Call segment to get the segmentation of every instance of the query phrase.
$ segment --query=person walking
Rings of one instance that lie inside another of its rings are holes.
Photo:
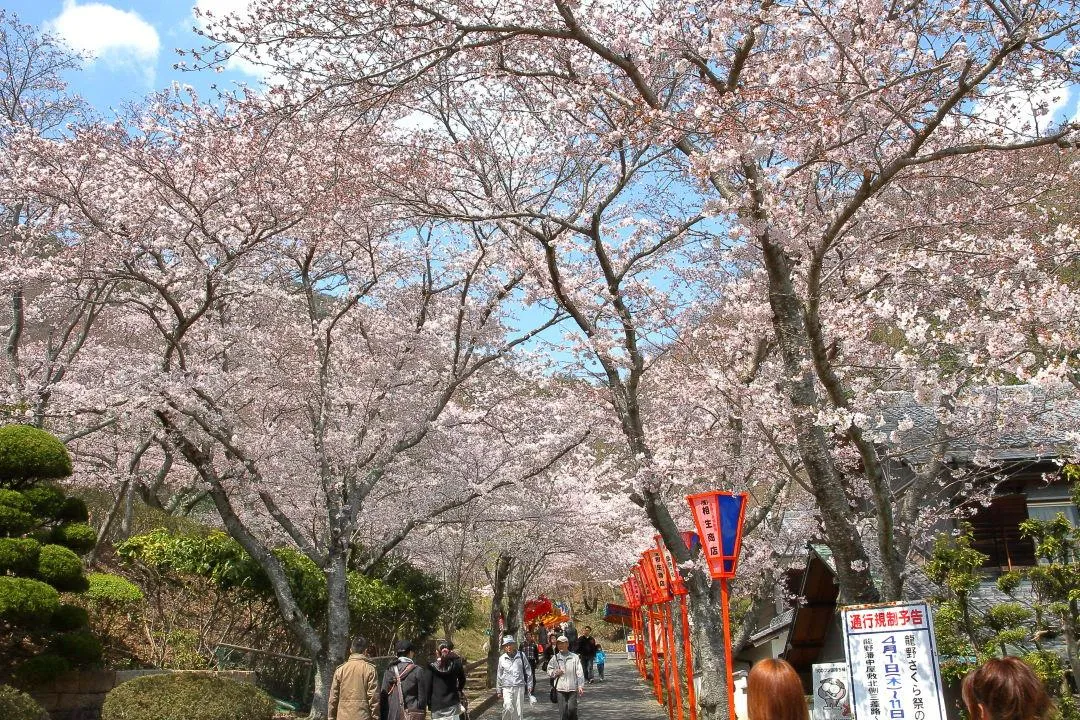
[[[591,634],[592,630],[590,626],[585,626],[582,633],[578,638],[574,648],[580,660],[586,682],[591,684],[594,679],[594,668],[597,645],[595,640]]]
[[[571,619],[563,623],[563,631],[560,635],[565,635],[568,639],[571,649],[576,648],[578,637],[578,632],[574,623]]]
[[[437,646],[437,654],[434,660],[429,666],[430,678],[427,705],[431,712],[431,720],[460,720],[461,712],[467,701],[463,693],[466,683],[466,676],[462,660],[454,651],[454,644],[447,640],[440,640]]]
[[[549,663],[549,676],[554,679],[560,716],[560,720],[578,720],[578,699],[584,692],[585,678],[578,656],[569,650],[570,644],[568,636],[562,635],[557,638],[557,651]]]
[[[550,633],[548,642],[544,647],[541,666],[543,671],[548,671],[550,661],[556,651],[556,636],[554,632]]]
[[[747,683],[747,708],[748,720],[809,720],[808,708],[799,675],[789,663],[783,660],[769,658],[755,663],[748,674]]]
[[[962,683],[961,692],[970,720],[1045,720],[1053,709],[1053,704],[1043,684],[1028,665],[1017,657],[1007,656],[989,660],[966,675]]]
[[[424,720],[429,693],[427,672],[413,661],[415,653],[412,643],[408,641],[400,641],[395,648],[397,656],[383,675],[382,690],[386,694],[388,710],[386,720]]]
[[[601,644],[597,643],[596,648],[595,663],[596,673],[599,679],[602,683],[604,680],[604,670],[606,659],[606,654]]]
[[[496,691],[501,695],[503,703],[502,720],[522,720],[525,698],[528,694],[530,704],[537,702],[533,694],[534,678],[525,655],[518,651],[516,639],[511,635],[507,635],[502,638],[503,654],[499,658],[496,681]]]
[[[378,720],[380,712],[377,671],[368,659],[367,654],[368,640],[357,635],[352,641],[350,647],[351,653],[346,662],[336,669],[333,677],[328,704],[328,720]]]
[[[527,632],[525,641],[520,648],[530,665],[531,671],[535,678],[535,670],[539,660],[539,648],[533,632]]]

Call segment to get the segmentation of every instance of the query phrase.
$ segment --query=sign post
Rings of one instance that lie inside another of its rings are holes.
[[[930,609],[926,602],[900,602],[876,605],[847,606],[841,609],[846,661],[851,683],[851,699],[854,720],[945,720],[945,708]]]
[[[742,539],[742,527],[745,514],[747,494],[713,491],[687,496],[697,529],[697,534],[707,561],[710,575],[720,581],[722,617],[725,647],[729,713],[734,714],[733,656],[730,631],[730,609],[728,581],[735,576]]]
[[[812,665],[812,680],[811,693],[813,697],[813,707],[812,720],[852,720],[852,707],[849,676],[846,663],[838,662],[834,663],[821,663]]]
[[[690,720],[696,720],[696,700],[693,676],[693,667],[691,637],[689,631],[688,614],[686,598],[688,590],[679,573],[673,556],[665,547],[662,536],[658,534],[653,538],[663,559],[670,592],[679,601],[681,636],[683,644],[683,663],[687,684],[687,697],[690,713]],[[682,719],[681,682],[679,678],[677,652],[673,656],[675,675],[676,700],[680,710],[680,720]],[[671,611],[672,623],[672,644],[674,647],[674,607]],[[681,533],[685,542],[690,539],[685,537],[694,533]],[[687,548],[693,547],[688,541]]]

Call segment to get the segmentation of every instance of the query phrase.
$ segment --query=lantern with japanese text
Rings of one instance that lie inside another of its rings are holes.
[[[734,713],[734,683],[732,669],[733,655],[731,645],[729,595],[728,581],[736,575],[742,539],[742,529],[748,494],[715,491],[687,496],[710,575],[719,582],[720,586],[728,691],[728,708]]]

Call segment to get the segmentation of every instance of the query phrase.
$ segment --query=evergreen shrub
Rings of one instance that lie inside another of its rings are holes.
[[[87,524],[79,522],[60,525],[54,528],[50,537],[50,541],[70,549],[80,555],[88,553],[96,544],[97,538],[95,530]]]
[[[61,604],[59,608],[53,614],[50,620],[50,624],[53,629],[57,631],[64,632],[81,629],[85,628],[89,626],[89,616],[87,611],[83,608],[79,606],[70,604]]]
[[[0,685],[0,716],[6,720],[48,720],[49,716],[30,696],[8,685]]]
[[[72,474],[72,465],[70,456],[65,446],[58,438],[43,430],[25,425],[12,424],[0,427],[0,477],[7,486],[16,489],[38,481],[64,478]]]
[[[174,673],[140,677],[124,683],[113,689],[106,697],[102,712],[102,720],[271,720],[274,710],[274,701],[264,692],[255,686],[212,675],[188,673]]]
[[[48,544],[41,547],[38,564],[37,577],[62,591],[81,592],[87,588],[87,579],[82,575],[83,568],[81,560],[71,549],[54,544]]]
[[[13,623],[33,626],[47,623],[59,607],[59,593],[54,587],[34,579],[0,576],[0,620]]]
[[[101,659],[103,652],[102,642],[88,630],[83,629],[61,634],[55,637],[52,644],[54,652],[76,666],[85,666],[98,663]]]
[[[20,687],[31,688],[50,682],[71,669],[71,663],[64,657],[51,653],[44,653],[30,658],[17,666],[14,672],[14,680]]]
[[[0,574],[10,574],[22,576],[33,575],[38,567],[39,557],[41,547],[38,542],[30,538],[0,538]]]

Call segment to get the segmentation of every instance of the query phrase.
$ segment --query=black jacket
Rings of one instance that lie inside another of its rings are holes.
[[[591,636],[581,636],[577,639],[576,648],[577,654],[584,659],[590,659],[595,658],[596,652],[596,640]]]
[[[451,653],[448,657],[449,662],[445,668],[440,669],[437,661],[430,663],[428,668],[430,679],[427,704],[430,710],[434,711],[456,706],[461,704],[461,694],[466,684],[466,676],[462,660],[455,654]]]
[[[381,689],[386,695],[387,713],[387,720],[405,720],[405,713],[401,710],[398,693],[396,687],[397,677],[395,673],[396,668],[401,674],[401,689],[406,708],[413,709],[426,709],[430,691],[429,686],[430,680],[426,669],[411,662],[406,664],[395,659],[384,674]]]

